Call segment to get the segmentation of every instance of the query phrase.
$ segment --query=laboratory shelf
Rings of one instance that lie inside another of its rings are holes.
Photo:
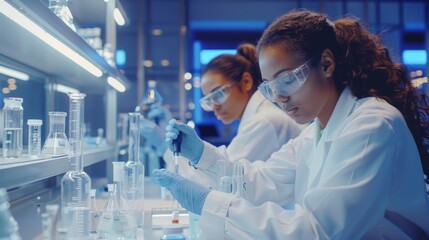
[[[0,188],[5,188],[10,189],[41,180],[67,172],[69,169],[69,159],[67,155],[59,156],[60,157],[45,158],[28,161],[22,161],[15,163],[0,164]],[[83,153],[83,158],[84,166],[88,166],[110,158],[116,153],[116,146],[102,146],[98,147],[84,148]]]
[[[104,91],[107,84],[106,77],[111,76],[119,80],[128,88],[130,85],[129,80],[116,68],[111,66],[88,44],[75,32],[71,29],[61,20],[40,0],[0,0],[8,2],[35,23],[42,27],[46,31],[101,69],[103,73],[103,77],[97,77],[88,72],[67,57],[44,42],[4,15],[0,13],[0,27],[4,33],[0,39],[0,55],[2,55],[50,75],[58,77],[57,82],[68,84],[74,87],[92,91]]]

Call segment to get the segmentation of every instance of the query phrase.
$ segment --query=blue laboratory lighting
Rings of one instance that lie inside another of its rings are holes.
[[[117,50],[116,53],[116,65],[119,66],[123,66],[126,62],[126,54],[125,50]]]
[[[409,65],[423,65],[427,64],[427,51],[425,50],[404,50],[402,54],[402,57],[404,64]]]
[[[200,51],[200,60],[201,64],[205,65],[206,64],[215,57],[221,54],[236,54],[236,50],[234,49],[205,49]]]

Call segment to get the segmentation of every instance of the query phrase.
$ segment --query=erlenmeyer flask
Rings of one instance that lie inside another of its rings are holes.
[[[98,227],[99,236],[103,239],[134,239],[136,235],[137,228],[136,221],[133,211],[129,204],[122,187],[123,183],[124,171],[124,162],[113,162],[114,186],[113,184],[114,189],[111,193],[107,202],[106,203],[101,216]]]
[[[42,154],[45,155],[56,156],[69,154],[69,142],[65,133],[65,119],[68,113],[64,112],[49,112],[49,134],[45,142],[42,150]]]

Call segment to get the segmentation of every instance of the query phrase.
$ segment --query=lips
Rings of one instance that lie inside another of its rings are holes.
[[[294,108],[288,109],[287,112],[290,116],[295,116],[298,110],[298,108],[296,107]]]

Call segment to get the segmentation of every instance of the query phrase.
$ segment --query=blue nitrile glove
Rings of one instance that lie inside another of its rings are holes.
[[[208,195],[211,190],[197,183],[193,182],[178,175],[168,171],[165,169],[154,169],[152,172],[155,181],[162,186],[166,188],[181,205],[183,207],[189,211],[194,213],[200,215],[206,199]]]
[[[164,107],[158,104],[153,104],[147,114],[147,118],[151,120],[155,120],[156,119],[157,124],[159,124],[162,128],[166,128],[165,127],[172,118],[172,116],[170,112]]]
[[[167,148],[167,145],[165,141],[165,137],[166,131],[161,127],[156,124],[152,121],[142,118],[141,117],[140,124],[140,135],[144,137],[147,142],[157,150],[158,155],[162,156]]]
[[[196,165],[200,159],[204,149],[204,143],[197,134],[194,129],[183,123],[178,122],[173,118],[169,123],[166,128],[166,138],[165,140],[170,150],[174,152],[173,140],[175,140],[180,132],[182,133],[181,155],[189,160],[192,165]]]

